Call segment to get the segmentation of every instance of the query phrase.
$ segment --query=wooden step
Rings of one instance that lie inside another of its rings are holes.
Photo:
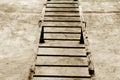
[[[85,57],[56,57],[52,56],[54,57],[50,56],[46,57],[48,56],[39,56],[38,55],[36,64],[43,65],[88,65],[87,58]]]
[[[78,17],[79,13],[75,13],[74,11],[74,13],[68,12],[45,12],[45,15],[59,15],[70,16],[74,16],[72,15],[76,16],[77,15]]]
[[[80,39],[80,36],[82,35],[78,34],[57,34],[53,33],[55,34],[44,34],[44,38],[49,39],[47,38],[52,39],[52,38],[55,39]],[[72,43],[70,44],[75,44],[80,45],[77,43]],[[69,43],[70,43],[70,42],[69,41]],[[66,42],[66,44],[67,44],[67,43]]]
[[[47,45],[54,46],[63,46],[72,47],[70,46],[75,47],[86,47],[78,42],[80,41],[68,41],[70,40],[66,41],[57,41],[59,40],[50,41],[46,40],[45,42],[47,43],[41,44],[39,45],[42,46],[49,46]],[[46,38],[45,37],[45,39],[46,39]],[[49,37],[49,39],[50,39],[50,38]],[[52,39],[52,38],[51,37],[51,39]],[[53,37],[53,39],[54,39],[54,38]]]
[[[43,26],[81,26],[80,22],[72,22],[74,23],[70,22],[43,22]]]
[[[85,79],[81,78],[62,78],[50,77],[34,77],[34,79],[32,80],[92,80],[89,78],[83,78]]]
[[[55,49],[49,48],[46,50],[46,48],[39,48],[38,54],[44,54],[42,53],[47,54],[61,55],[86,55],[86,53],[85,49],[63,49],[59,48],[61,49],[57,48],[53,48]]]
[[[79,5],[77,4],[58,4],[60,5],[56,4],[47,4],[47,7],[62,7],[60,6],[67,7],[75,7]]]
[[[60,75],[69,76],[67,75],[72,76],[90,76],[88,72],[88,68],[86,67],[87,68],[83,67],[79,67],[75,68],[71,67],[36,67],[35,74],[46,75]]]
[[[79,11],[79,8],[46,8],[46,11]]]
[[[63,28],[61,27],[55,26],[57,27],[44,27],[44,32],[50,32],[54,32],[54,31],[58,33],[58,32],[62,33],[60,32],[66,32],[64,33],[69,34],[69,32],[75,34],[73,33],[77,34],[81,34],[81,28],[76,28],[78,27],[75,28],[71,27],[70,29],[69,26],[65,28],[64,26]],[[53,33],[51,33],[51,34],[52,34]]]
[[[44,41],[47,43],[41,44],[39,45],[42,46],[49,46],[47,45],[54,46],[65,46],[72,47],[70,46],[75,47],[85,47],[83,43],[83,45],[79,43],[81,41],[76,41],[80,39],[78,39],[74,40],[73,41],[71,40],[64,40],[60,41],[58,40],[54,40],[50,41],[48,40]],[[56,38],[43,38],[46,39],[58,39]],[[62,38],[57,38],[60,39]],[[65,38],[64,37],[64,39],[65,39]]]
[[[69,21],[75,20],[75,21],[79,20],[80,22],[80,17],[45,17],[44,20],[66,20],[64,21],[71,20]]]

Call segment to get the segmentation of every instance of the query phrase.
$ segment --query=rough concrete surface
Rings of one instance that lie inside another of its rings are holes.
[[[43,6],[44,0],[1,0],[0,3],[0,48],[0,80],[28,80],[29,70],[33,61],[34,63],[33,58],[37,52],[38,41],[39,37],[39,33],[38,22],[40,18],[41,20],[41,13]],[[93,13],[95,12],[88,13],[84,13],[85,20],[87,23],[88,36],[89,38],[91,51],[92,51],[93,62],[95,67],[96,79],[97,80],[120,80],[120,49],[119,51],[120,45],[119,47],[120,43],[119,41],[120,37],[120,13],[120,1],[118,0],[81,0],[81,6],[82,4],[83,11],[94,11],[103,12],[101,13]],[[111,11],[115,11],[119,12],[119,13],[106,13],[109,12],[113,12]]]

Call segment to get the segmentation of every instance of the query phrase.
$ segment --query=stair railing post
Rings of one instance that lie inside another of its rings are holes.
[[[81,33],[80,40],[80,44],[84,44],[84,40],[83,31],[81,27]]]
[[[39,43],[45,43],[44,38],[44,27],[42,25],[41,36],[40,34],[40,39]]]

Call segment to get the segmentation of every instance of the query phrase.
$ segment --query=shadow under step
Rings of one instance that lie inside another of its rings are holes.
[[[88,67],[88,65],[43,65],[35,64],[35,67],[72,67],[74,68],[77,67],[75,68],[79,67],[77,68],[84,67]]]
[[[66,46],[38,46],[38,48],[58,48],[67,49],[65,48],[70,49],[85,49],[85,47],[72,47],[68,46],[70,47]]]
[[[44,17],[80,17],[80,15],[44,15]]]
[[[51,27],[56,28],[81,28],[81,26],[42,26],[44,27],[48,27],[53,28]]]
[[[47,4],[78,4],[78,2],[69,2],[71,1],[67,2],[65,1],[61,2],[51,1],[52,2],[47,2]]]
[[[42,20],[45,22],[82,22],[79,20]]]
[[[51,55],[45,54],[37,54],[37,56],[42,56],[46,57],[44,56],[49,57],[88,57],[85,55],[56,55],[52,54],[54,55],[50,54]]]
[[[55,39],[51,38],[53,39],[48,38],[44,38],[44,40],[51,40],[55,41],[53,40],[60,41],[80,41],[80,39]]]
[[[80,8],[76,6],[71,7],[67,7],[66,5],[66,7],[60,6],[59,7],[55,6],[46,6],[46,8]]]

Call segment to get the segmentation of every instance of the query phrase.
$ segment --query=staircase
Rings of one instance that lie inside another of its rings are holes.
[[[90,54],[90,52],[87,52],[86,49],[86,44],[85,46],[86,40],[85,42],[86,36],[85,38],[84,34],[83,25],[82,27],[80,23],[85,23],[80,20],[79,9],[79,2],[76,0],[48,0],[46,4],[44,19],[40,22],[42,22],[40,29],[41,27],[40,39],[38,49],[38,54],[36,55],[36,59],[35,68],[33,76],[33,80],[92,80],[92,75],[93,77],[94,73],[93,67],[91,67]],[[84,28],[86,26],[85,24]]]

